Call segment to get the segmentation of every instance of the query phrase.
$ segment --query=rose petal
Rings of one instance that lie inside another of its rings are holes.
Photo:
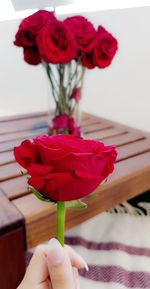
[[[27,171],[28,170],[29,175],[34,176],[44,176],[48,174],[53,169],[52,165],[51,167],[49,166],[47,166],[39,164],[32,164],[28,167]]]
[[[39,177],[38,175],[38,177],[34,176],[32,177],[28,180],[28,184],[35,188],[35,189],[39,191],[43,191],[44,181],[43,177]]]
[[[22,166],[22,167],[27,168],[29,167],[31,163],[36,163],[38,161],[38,157],[36,148],[33,143],[32,143],[28,140],[26,140],[22,142],[20,146],[14,148],[14,153],[16,161]]]

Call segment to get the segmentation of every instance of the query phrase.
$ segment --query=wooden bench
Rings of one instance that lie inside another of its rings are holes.
[[[47,129],[46,125],[47,121],[47,117],[46,113],[38,113],[0,119],[0,289],[15,289],[23,276],[25,268],[24,254],[25,250],[31,248],[55,235],[56,215],[55,216],[56,209],[55,205],[48,204],[40,201],[28,191],[26,176],[22,176],[20,166],[15,162],[13,154],[13,147],[20,144],[21,141],[26,138],[31,138],[37,135],[46,133]],[[104,211],[149,189],[150,189],[150,138],[149,134],[117,123],[84,113],[82,116],[82,126],[85,138],[101,140],[108,144],[117,144],[118,155],[114,173],[110,177],[107,183],[97,189],[97,195],[93,198],[87,197],[88,209],[78,212],[70,209],[67,213],[66,230]]]

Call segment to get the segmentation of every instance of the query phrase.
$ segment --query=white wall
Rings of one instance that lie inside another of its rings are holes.
[[[106,11],[87,13],[86,16],[94,22],[97,27],[98,23],[103,25],[116,36],[119,42],[119,51],[112,64],[109,68],[103,70],[97,69],[91,71],[87,71],[85,78],[83,93],[83,99],[82,108],[86,111],[145,130],[150,131],[150,8],[138,8],[119,10]],[[44,72],[40,66],[37,67],[28,65],[23,61],[22,52],[21,48],[14,47],[12,43],[19,21],[14,21],[0,22],[0,115],[18,114],[28,112],[46,110],[48,101],[48,92]]]

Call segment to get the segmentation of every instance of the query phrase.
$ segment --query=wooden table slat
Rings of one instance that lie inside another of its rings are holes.
[[[29,193],[28,191],[27,180],[27,176],[20,176],[18,177],[9,179],[0,183],[0,187],[1,189],[7,196],[10,200],[17,198],[18,198]]]
[[[86,134],[87,134],[91,132],[94,132],[107,129],[112,128],[109,123],[96,123],[91,124],[90,126],[90,124],[86,126],[83,126],[82,133],[83,131],[83,137],[85,133]]]
[[[87,118],[83,118],[81,121],[82,126],[86,126],[94,124],[100,123],[100,121],[98,117],[94,116],[92,116],[94,117],[90,116]]]
[[[145,140],[140,140],[133,143],[127,144],[118,148],[117,151],[118,155],[117,157],[117,161],[123,160],[130,157],[141,154],[142,153],[150,151],[150,140],[148,139],[143,139]]]
[[[0,143],[0,154],[6,152],[13,150],[14,147],[19,145],[23,140],[24,139],[20,139],[16,140],[12,141],[13,140],[6,142]]]
[[[41,128],[43,129],[38,129],[33,131],[29,130],[21,131],[22,132],[17,132],[5,134],[0,135],[0,145],[1,147],[1,143],[8,141],[12,140],[10,141],[12,141],[21,139],[19,140],[21,141],[23,139],[28,138],[32,138],[40,134],[46,134],[46,129],[44,128],[45,129]]]
[[[132,132],[128,132],[120,135],[114,136],[110,137],[112,138],[105,139],[104,137],[103,141],[105,144],[110,145],[114,144],[118,146],[118,147],[126,144],[133,143],[136,141],[145,139],[145,138],[144,134],[140,134]]]
[[[23,221],[23,216],[17,209],[12,202],[10,202],[4,194],[0,190],[0,235],[4,234],[5,233],[9,230],[20,227]]]
[[[12,122],[13,121],[19,120],[17,121],[23,120],[35,118],[37,118],[37,123],[39,118],[43,117],[47,118],[48,113],[47,111],[43,111],[41,112],[35,112],[27,113],[19,115],[15,115],[7,116],[0,117],[0,121],[1,123],[3,122],[7,122],[8,124]],[[81,116],[81,119],[87,119],[92,116],[90,115],[92,114],[85,112],[83,112]]]
[[[0,135],[2,134],[6,134],[16,132],[20,132],[26,130],[34,130],[34,128],[37,128],[37,123],[39,127],[40,126],[47,126],[47,116],[42,116],[40,117],[35,117],[28,119],[18,120],[20,121],[16,120],[9,122],[0,122]]]
[[[109,122],[110,125],[119,129],[123,129],[123,127],[126,131],[135,133],[143,135],[147,138],[150,138],[150,130],[149,132],[147,131],[141,130],[137,128],[130,126],[114,121],[105,119],[106,118],[100,117],[99,116],[99,120],[100,122],[104,122],[105,124],[105,121]]]
[[[6,179],[14,178],[21,175],[23,171],[24,174],[25,172],[26,171],[22,168],[21,168],[19,164],[15,163],[10,163],[12,164],[3,165],[5,166],[0,166],[0,182],[3,181],[8,180]]]
[[[126,130],[124,129],[112,128],[108,129],[110,128],[107,129],[89,133],[84,136],[86,139],[90,139],[103,140],[105,137],[105,139],[108,138],[112,138],[110,137],[120,135],[126,133]]]
[[[13,153],[13,151],[7,151],[9,152],[0,153],[0,166],[3,165],[5,165],[15,161]]]
[[[18,121],[22,120],[31,119],[36,117],[38,119],[39,117],[46,116],[47,114],[47,112],[45,111],[43,112],[34,112],[18,115],[13,115],[0,117],[0,121],[1,123],[3,122],[7,122],[9,124],[10,122],[18,120]]]

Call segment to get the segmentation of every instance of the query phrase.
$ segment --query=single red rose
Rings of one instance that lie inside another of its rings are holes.
[[[114,56],[115,55],[118,48],[118,44],[117,40],[113,37],[113,35],[108,32],[104,27],[100,26],[99,25],[97,32],[95,45],[94,50],[94,57],[96,65],[101,68],[104,68],[110,65]]]
[[[43,136],[33,139],[33,141],[26,140],[19,146],[14,148],[14,154],[18,163],[25,168],[30,176],[29,183],[32,186],[42,194],[54,201],[68,201],[82,198],[90,193],[113,171],[116,158],[116,153],[115,146],[106,146],[100,142],[92,140],[87,140],[71,135],[57,135],[55,136]]]
[[[96,33],[96,31],[92,23],[82,16],[72,16],[74,17],[69,17],[64,20],[64,23],[67,24],[67,25],[73,33],[75,37],[78,47],[81,51],[89,52],[91,49],[93,45],[93,41],[95,37]]]
[[[77,56],[77,47],[74,36],[70,30],[63,22],[59,21],[54,21],[44,26],[44,27],[39,33],[37,37],[37,43],[40,53],[41,56],[44,61],[48,63],[59,64],[65,64],[69,62]]]
[[[23,20],[19,26],[18,32],[16,34],[14,43],[16,46],[25,47],[32,47],[34,44],[35,46],[36,38],[36,37],[39,32],[47,23],[52,21],[55,20],[55,17],[53,12],[49,12],[45,10],[40,10],[35,13],[27,17]]]
[[[71,98],[75,100],[76,102],[80,102],[79,101],[81,98],[81,91],[80,87],[76,87],[73,91],[72,96],[71,94]]]

